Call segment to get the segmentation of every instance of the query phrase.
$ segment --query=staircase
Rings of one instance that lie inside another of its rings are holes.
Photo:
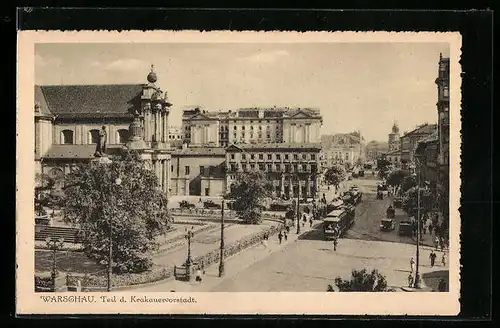
[[[49,237],[54,240],[58,240],[59,238],[63,238],[65,243],[78,243],[77,231],[75,228],[69,227],[48,226],[42,225],[37,225],[35,232],[35,240],[40,241],[45,241],[47,237]]]

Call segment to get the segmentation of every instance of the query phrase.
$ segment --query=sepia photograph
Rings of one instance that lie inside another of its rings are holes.
[[[335,308],[344,297],[394,297],[396,303],[424,295],[438,304],[434,314],[458,312],[459,282],[460,95],[459,34],[409,33],[350,33],[347,38],[340,33],[273,33],[273,37],[260,38],[264,33],[227,32],[219,39],[208,33],[191,32],[185,39],[180,31],[149,40],[138,32],[128,39],[111,32],[84,34],[74,32],[42,33],[40,40],[31,33],[25,56],[27,82],[17,86],[27,96],[17,111],[24,113],[17,123],[25,129],[23,145],[26,171],[20,170],[26,202],[22,207],[31,218],[23,217],[23,232],[18,224],[18,251],[22,247],[24,266],[19,264],[17,283],[46,312],[65,306],[111,311],[140,311],[146,306],[175,306],[181,313],[208,312],[202,304],[221,296],[240,313],[266,312],[259,303],[272,303],[272,295],[281,295],[278,304],[293,296],[294,303],[314,309],[313,299],[329,302]],[[238,293],[239,301],[223,293]],[[276,314],[272,304],[267,309]]]

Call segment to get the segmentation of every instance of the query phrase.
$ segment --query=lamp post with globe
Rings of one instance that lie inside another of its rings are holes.
[[[52,284],[55,292],[55,282],[58,274],[57,269],[57,261],[56,257],[57,255],[57,251],[61,250],[63,248],[64,242],[64,238],[59,238],[58,240],[54,240],[50,237],[46,237],[46,242],[47,246],[53,253],[52,269],[51,274]]]

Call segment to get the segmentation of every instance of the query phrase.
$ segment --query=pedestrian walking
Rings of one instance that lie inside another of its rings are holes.
[[[441,251],[444,252],[444,242],[443,238],[440,238],[439,242]]]
[[[447,253],[443,252],[441,261],[443,266],[446,266],[446,261],[447,263],[446,258],[446,254]]]
[[[309,220],[310,226],[312,229],[313,221],[312,216]]]
[[[337,249],[338,242],[338,238],[336,236],[333,241],[334,249],[335,252]]]
[[[439,242],[439,238],[436,236],[434,240],[435,251],[436,250],[438,250]]]
[[[202,275],[201,270],[198,269],[196,272],[196,282],[201,283],[202,281]]]
[[[431,267],[434,267],[436,257],[436,253],[435,255],[434,250],[432,250],[429,256],[430,259]]]
[[[408,287],[411,288],[413,287],[414,281],[413,275],[410,273],[408,277]]]
[[[278,235],[279,243],[280,245],[282,243],[283,235],[281,231],[280,231]]]
[[[415,261],[413,257],[411,257],[410,264],[411,274],[412,272],[412,275],[415,270]]]
[[[284,238],[286,242],[287,240],[288,235],[285,229],[284,234]]]

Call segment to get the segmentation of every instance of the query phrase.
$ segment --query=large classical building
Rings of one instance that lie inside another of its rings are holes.
[[[37,173],[46,173],[54,176],[67,174],[75,164],[93,160],[100,131],[104,126],[107,137],[107,154],[117,153],[124,147],[138,151],[147,164],[157,175],[160,187],[168,194],[170,187],[171,150],[168,137],[168,118],[171,106],[164,92],[156,85],[157,77],[152,67],[145,84],[97,85],[73,85],[35,86],[35,168]]]
[[[363,162],[365,159],[365,146],[363,137],[360,134],[360,132],[353,132],[349,133],[344,133],[332,135],[325,135],[321,136],[321,149],[322,147],[320,159],[322,170],[327,169],[337,163],[344,164],[354,165],[360,161]]]
[[[227,111],[209,111],[196,108],[184,110],[182,120],[183,141],[194,146],[217,146],[226,147],[232,144],[306,143],[320,143],[320,128],[322,124],[322,118],[318,109],[306,108],[244,108]]]
[[[264,172],[269,180],[273,183],[275,196],[296,197],[317,197],[319,179],[318,164],[318,160],[321,147],[321,143],[269,143],[267,144],[245,144],[231,145],[226,149],[227,191],[231,191],[231,186],[237,178],[238,173],[256,170]]]
[[[386,155],[389,151],[389,144],[386,142],[371,141],[367,143],[365,147],[366,159],[372,162],[376,162],[376,160]]]

